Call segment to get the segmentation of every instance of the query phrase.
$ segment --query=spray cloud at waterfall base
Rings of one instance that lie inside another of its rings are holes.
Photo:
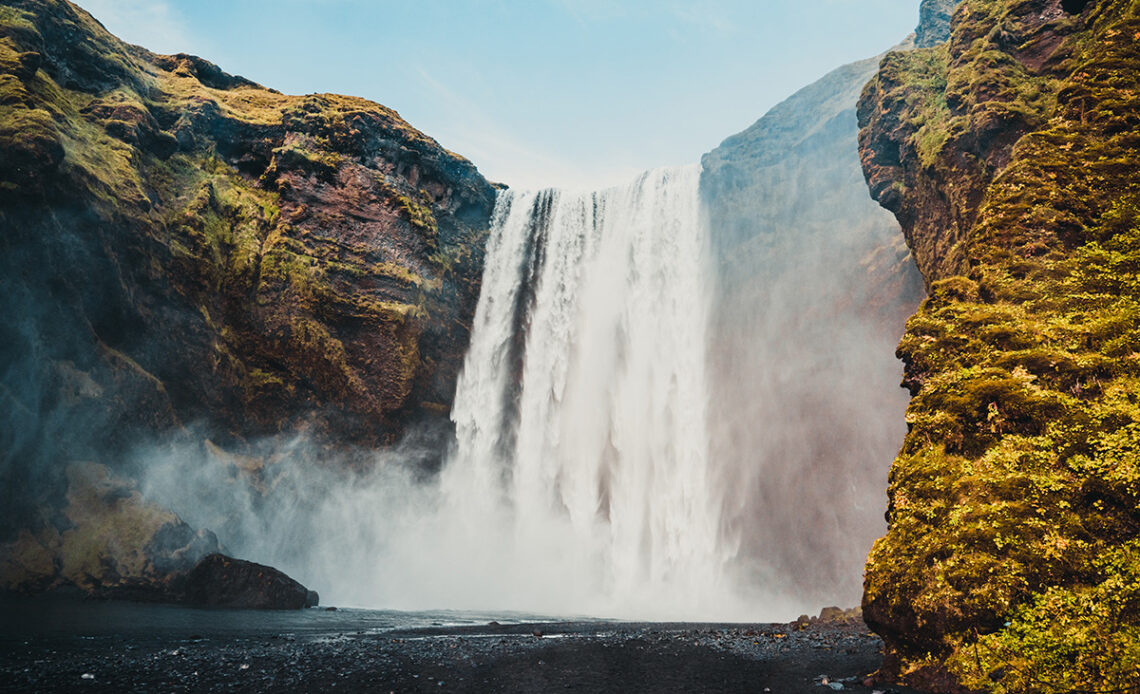
[[[148,451],[141,466],[145,493],[196,526],[213,528],[229,551],[279,567],[319,590],[328,603],[400,609],[464,609],[673,620],[784,620],[818,608],[813,596],[797,594],[797,578],[765,563],[764,551],[741,553],[743,527],[732,501],[740,492],[742,462],[723,454],[714,460],[710,431],[709,330],[714,284],[707,221],[699,190],[701,167],[697,165],[647,172],[628,186],[587,193],[501,192],[492,222],[482,292],[452,415],[457,441],[438,474],[423,473],[426,446],[410,438],[392,450],[361,454],[365,463],[339,464],[301,438],[263,442],[263,457],[243,460],[214,450]]]

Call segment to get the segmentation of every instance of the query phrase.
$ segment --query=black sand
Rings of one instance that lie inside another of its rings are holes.
[[[31,624],[13,624],[10,618],[0,636],[0,692],[181,692],[246,691],[297,692],[729,692],[778,693],[892,690],[886,685],[864,686],[861,681],[879,666],[881,642],[861,625],[816,624],[799,631],[789,625],[688,624],[577,622],[435,627],[386,631],[352,630],[353,620],[279,631],[263,623],[244,632],[227,627],[193,633],[144,627],[113,631],[85,626],[72,633],[38,630]],[[218,613],[220,622],[233,623],[232,614]]]

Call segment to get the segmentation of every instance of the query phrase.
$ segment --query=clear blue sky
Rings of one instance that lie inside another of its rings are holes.
[[[186,52],[200,55],[231,71],[287,93],[334,92],[363,96],[395,109],[410,123],[476,164],[487,177],[518,187],[607,185],[655,166],[693,162],[726,137],[747,127],[769,108],[838,65],[880,53],[904,38],[917,23],[917,0],[77,0],[118,36],[161,53]]]

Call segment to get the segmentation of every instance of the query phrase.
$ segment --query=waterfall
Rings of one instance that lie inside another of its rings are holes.
[[[447,541],[464,573],[462,588],[437,599],[482,607],[498,602],[545,611],[705,618],[724,600],[723,573],[731,553],[719,537],[720,503],[708,457],[706,339],[709,310],[707,239],[699,199],[700,168],[696,165],[648,172],[629,185],[596,192],[503,192],[497,201],[471,343],[459,384],[453,413],[458,445],[441,476],[440,522],[432,542]]]
[[[319,453],[304,441],[267,442],[279,462],[268,501],[252,488],[232,484],[232,465],[187,453],[146,451],[146,493],[201,527],[222,528],[230,551],[280,567],[315,587],[333,604],[407,610],[468,609],[485,613],[522,612],[534,615],[706,621],[782,621],[795,616],[794,575],[756,581],[759,557],[741,552],[746,533],[735,521],[741,463],[710,456],[709,327],[713,286],[708,234],[698,188],[701,170],[698,165],[650,171],[629,185],[585,194],[552,190],[500,193],[487,243],[483,284],[453,409],[457,440],[438,475],[427,477],[407,461],[416,459],[415,441],[376,454],[374,466],[358,473],[308,464]]]

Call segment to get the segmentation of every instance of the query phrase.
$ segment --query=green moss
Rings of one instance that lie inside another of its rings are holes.
[[[1053,694],[1081,691],[1131,691],[1140,675],[1140,630],[1133,617],[1140,609],[1140,543],[1131,541],[1089,562],[1098,573],[1088,584],[1048,588],[1014,610],[1004,628],[998,632],[981,637],[970,649],[961,651],[952,658],[951,665],[969,687],[1006,694],[1030,691]]]
[[[35,26],[32,20],[34,16],[27,11],[8,6],[0,6],[0,26],[2,26],[7,30],[18,28],[27,31],[36,31]]]
[[[342,161],[341,155],[321,149],[310,149],[294,143],[273,149],[273,155],[277,159],[276,166],[306,171],[331,180],[340,166]]]
[[[1103,5],[1057,52],[1065,61],[1050,71],[1028,71],[1005,40],[1022,30],[1024,5],[1003,0],[965,0],[945,63],[926,52],[884,60],[879,98],[904,99],[914,178],[948,196],[977,184],[981,198],[960,209],[972,221],[959,245],[966,261],[960,272],[930,277],[930,297],[908,324],[898,350],[918,391],[907,410],[909,433],[891,472],[889,530],[870,553],[866,576],[865,615],[901,631],[886,634],[905,672],[928,666],[946,667],[969,687],[995,692],[1096,690],[1131,687],[1140,668],[1140,611],[1134,604],[1140,563],[1134,538],[1140,533],[1140,168],[1137,147],[1140,2]],[[982,175],[988,165],[970,161],[972,138],[1012,136],[1019,138],[999,170]],[[1060,19],[1062,35],[1079,20]]]
[[[253,368],[248,371],[242,382],[243,395],[247,402],[252,402],[268,396],[279,396],[288,397],[292,395],[295,389],[285,382],[285,379],[281,373],[274,371],[269,371],[258,368]]]
[[[430,199],[421,190],[420,195],[420,201],[401,195],[396,195],[395,199],[399,205],[401,211],[412,224],[422,230],[432,246],[434,247],[437,230],[437,224],[430,206]]]

